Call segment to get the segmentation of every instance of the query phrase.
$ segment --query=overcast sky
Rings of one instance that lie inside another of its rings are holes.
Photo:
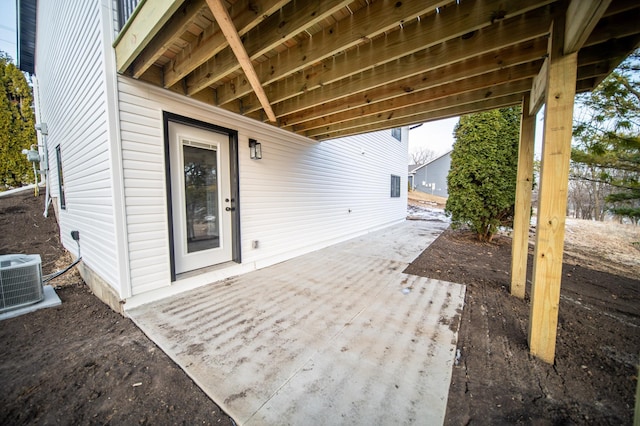
[[[458,121],[458,117],[425,123],[421,126],[409,131],[409,153],[415,152],[425,148],[435,152],[438,155],[443,154],[451,149],[454,141],[453,134],[453,130]]]
[[[0,50],[4,51],[10,55],[15,60],[17,55],[16,52],[16,25],[15,12],[16,0],[0,0]]]
[[[425,123],[421,126],[409,131],[409,153],[415,152],[425,148],[432,150],[438,155],[444,154],[451,149],[454,141],[453,132],[454,128],[460,118],[458,117]],[[540,158],[541,150],[543,122],[543,108],[538,115],[536,121],[535,152],[536,158]]]

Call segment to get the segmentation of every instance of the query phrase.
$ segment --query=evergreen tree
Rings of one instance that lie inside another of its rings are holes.
[[[34,114],[32,108],[32,92],[23,73],[13,64],[10,57],[5,52],[0,52],[0,81],[2,89],[0,93],[0,190],[18,186],[34,181],[31,164],[22,153],[22,149],[29,149],[31,145],[37,143],[35,130]]]
[[[468,224],[477,234],[479,239],[488,241],[492,239],[499,226],[512,226],[514,212],[520,116],[520,107],[511,107],[468,115],[461,117],[454,130],[455,140],[451,157],[451,168],[447,177],[449,197],[445,209],[446,213],[451,216],[453,228]]]
[[[604,185],[609,187],[605,199],[608,204],[608,209],[616,215],[629,217],[636,222],[640,219],[640,79],[638,73],[640,69],[640,51],[636,51],[599,85],[590,94],[579,96],[580,114],[574,125],[574,137],[575,145],[572,151],[572,161],[579,166],[573,169],[590,173],[579,172],[572,174],[572,178],[589,182],[593,185]]]

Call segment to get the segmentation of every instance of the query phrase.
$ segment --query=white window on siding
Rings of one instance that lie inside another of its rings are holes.
[[[400,176],[395,175],[391,175],[391,188],[390,195],[393,199],[394,198],[400,197],[401,180]]]
[[[393,137],[400,141],[402,140],[402,129],[400,128],[393,128],[395,129],[391,129],[391,133],[392,137]]]
[[[62,163],[61,156],[61,149],[59,144],[56,147],[57,169],[58,176],[59,192],[60,209],[64,210],[66,209],[66,204],[64,188],[64,183]]]

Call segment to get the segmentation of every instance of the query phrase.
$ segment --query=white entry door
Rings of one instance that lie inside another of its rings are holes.
[[[229,261],[232,259],[232,212],[234,204],[231,198],[230,181],[229,138],[227,134],[218,133],[171,122],[168,123],[169,132],[172,210],[173,218],[174,253],[176,273],[181,273]]]

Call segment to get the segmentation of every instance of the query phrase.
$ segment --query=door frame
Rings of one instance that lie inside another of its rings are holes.
[[[204,130],[228,135],[229,142],[230,190],[231,197],[235,200],[235,210],[231,212],[232,250],[232,262],[241,263],[240,208],[238,153],[238,131],[165,111],[163,111],[163,126],[166,188],[167,214],[170,251],[170,265],[171,281],[176,282],[175,247],[175,240],[173,228],[172,186],[171,181],[169,124],[171,122]]]

